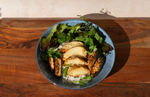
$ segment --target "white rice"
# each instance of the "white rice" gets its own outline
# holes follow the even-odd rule
[[[79,84],[79,80],[82,79],[83,77],[88,76],[89,74],[86,75],[81,75],[81,76],[74,77],[74,76],[69,76],[69,75],[66,75],[66,77],[64,75],[62,75],[63,78],[62,81],[63,83],[74,83],[74,84]],[[62,66],[62,71],[63,71],[63,69],[65,69],[65,67],[64,66]],[[62,73],[63,74],[63,73]]]
[[[69,83],[79,84],[79,80],[84,77],[86,76],[84,75],[83,75],[76,77],[71,76],[67,75],[65,78],[63,75],[63,83],[67,83],[71,82]],[[76,81],[78,82],[75,82]]]

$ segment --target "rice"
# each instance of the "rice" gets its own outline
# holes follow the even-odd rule
[[[79,80],[84,77],[86,76],[84,75],[83,75],[76,77],[70,76],[68,74],[65,78],[63,75],[63,83],[70,83],[79,84]]]
[[[84,77],[88,76],[89,74],[85,75],[77,76],[76,77],[67,75],[67,76],[62,75],[62,82],[65,83],[70,83],[79,84],[79,80],[83,78]],[[64,65],[63,67],[62,65],[62,72],[63,70],[64,69],[65,69]]]

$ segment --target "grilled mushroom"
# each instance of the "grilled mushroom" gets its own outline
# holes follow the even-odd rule
[[[97,51],[94,52],[93,52],[89,55],[88,56],[88,67],[90,71],[91,71],[96,59],[97,55]]]
[[[80,58],[72,56],[71,56],[64,61],[64,66],[70,64],[72,64],[69,66],[77,65],[75,66],[88,65],[87,62]]]
[[[87,66],[72,66],[74,67],[69,67],[69,69],[67,71],[67,75],[72,76],[76,76],[85,75],[89,73],[90,73],[90,72]]]
[[[97,75],[97,74],[101,67],[103,61],[103,57],[102,59],[101,57],[97,59],[96,63],[95,63],[93,68],[92,68],[91,72],[93,75],[93,76]]]
[[[60,58],[56,58],[55,61],[55,75],[59,77],[61,76],[61,69],[62,63]]]
[[[71,56],[73,56],[86,59],[87,57],[87,50],[83,47],[76,47],[69,49],[65,54],[64,52],[63,59],[64,60],[65,60]]]
[[[70,49],[74,47],[75,47],[79,46],[84,47],[84,44],[81,42],[75,41],[71,41],[73,42],[70,42],[64,45],[60,50],[61,53],[64,53]]]
[[[53,71],[54,71],[54,66],[55,68],[54,64],[54,60],[51,56],[49,59],[50,70]]]

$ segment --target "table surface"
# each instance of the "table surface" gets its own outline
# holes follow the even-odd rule
[[[150,97],[150,21],[143,19],[121,19],[99,20],[88,20],[96,24],[106,31],[111,38],[114,44],[116,51],[116,58],[113,69],[107,77],[103,81],[96,85],[92,87],[86,89],[80,90],[71,90],[62,88],[54,85],[45,78],[40,71],[37,65],[35,52],[37,43],[41,35],[51,26],[56,23],[65,20],[69,19],[45,19],[41,20],[37,19],[33,20],[32,19],[28,20],[22,19],[5,19],[0,21],[0,97],[10,96],[14,97],[19,96],[30,96],[28,97],[34,96],[39,97],[47,96],[51,97],[58,96],[79,96],[77,95],[88,97],[86,96],[98,97],[96,96],[103,97],[118,97],[116,96],[124,97],[128,96],[129,97]]]

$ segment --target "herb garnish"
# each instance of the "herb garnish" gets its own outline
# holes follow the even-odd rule
[[[88,82],[92,80],[93,76],[92,73],[91,75],[83,77],[82,79],[75,81],[67,82],[70,83],[74,83],[79,82],[79,85],[83,85]]]
[[[72,65],[71,64],[67,64],[64,66],[66,66],[64,70],[63,68],[63,74],[66,78],[68,68],[70,68],[68,67]]]

